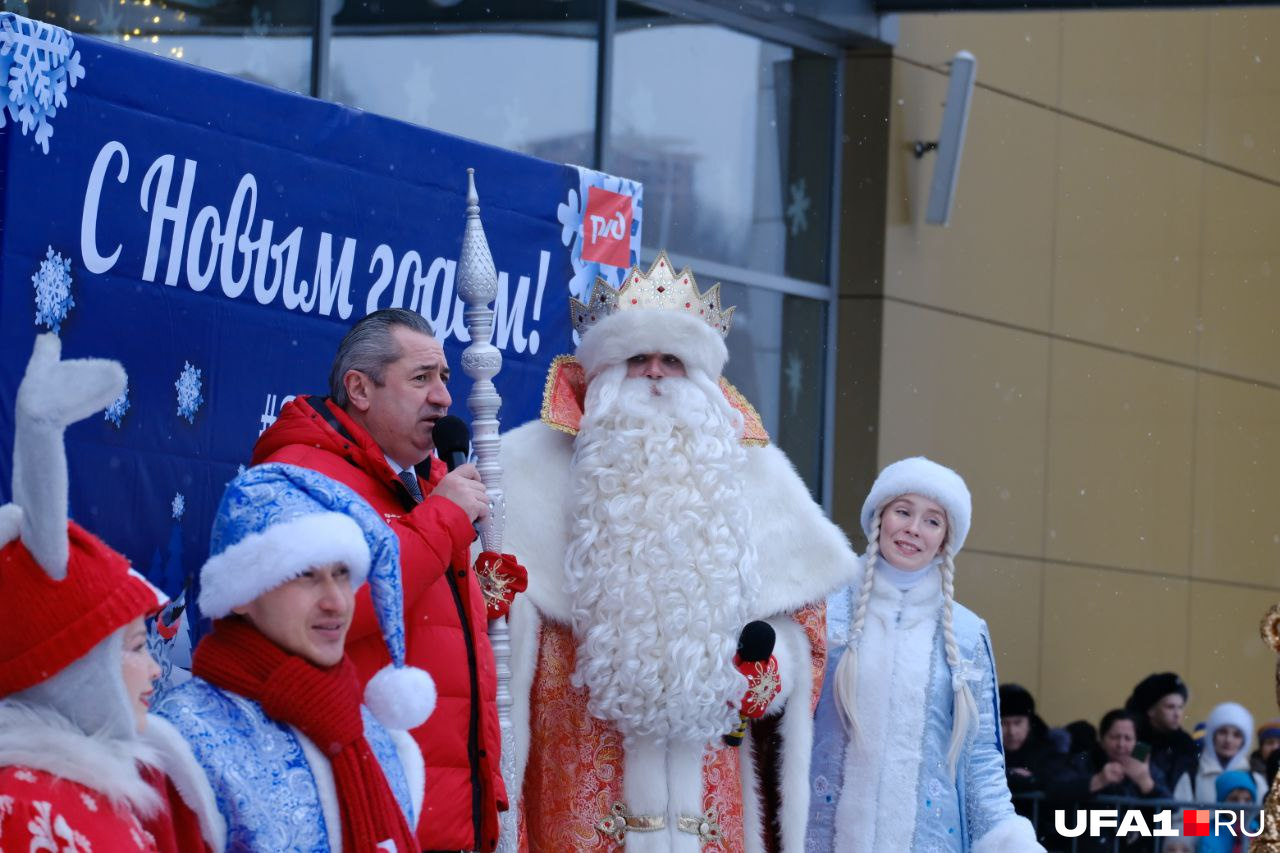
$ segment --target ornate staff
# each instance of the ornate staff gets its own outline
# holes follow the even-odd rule
[[[474,180],[474,169],[468,168],[468,185],[465,229],[456,277],[459,296],[466,304],[464,319],[471,341],[462,354],[462,370],[474,382],[466,403],[472,414],[472,441],[479,471],[490,501],[490,514],[481,529],[481,539],[485,551],[501,552],[505,520],[505,503],[502,473],[498,458],[500,443],[498,413],[502,400],[492,380],[501,368],[502,354],[491,342],[494,312],[489,306],[496,298],[498,277],[479,215],[479,202]],[[510,669],[510,647],[508,625],[503,617],[489,622],[489,637],[494,654],[498,684],[497,703],[501,734],[501,771],[510,802],[509,810],[501,814],[497,850],[501,853],[517,850],[517,803],[521,787],[514,777],[514,737],[511,720]]]

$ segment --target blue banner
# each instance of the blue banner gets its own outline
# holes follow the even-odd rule
[[[421,312],[443,341],[453,372],[454,411],[465,418],[469,381],[460,370],[460,354],[468,341],[454,279],[464,220],[467,167],[475,167],[484,225],[499,274],[494,342],[503,352],[501,421],[508,428],[537,416],[548,362],[574,347],[566,300],[600,274],[617,286],[626,268],[603,265],[598,258],[637,260],[642,216],[641,185],[571,166],[558,165],[328,103],[271,89],[3,13],[0,17],[0,107],[0,442],[0,498],[11,495],[14,398],[35,335],[52,329],[62,337],[64,358],[91,356],[118,359],[130,375],[126,393],[110,410],[67,431],[72,516],[124,553],[155,582],[174,595],[206,558],[209,525],[225,484],[248,459],[254,441],[292,394],[325,393],[329,365],[341,336],[358,319],[376,308],[401,307]],[[597,195],[611,204],[604,213],[589,210]]]

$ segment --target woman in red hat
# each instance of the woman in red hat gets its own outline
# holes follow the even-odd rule
[[[166,804],[167,779],[154,768],[158,759],[139,737],[147,722],[147,706],[158,667],[147,649],[144,618],[164,604],[164,596],[131,568],[125,558],[67,518],[67,469],[62,439],[66,426],[104,408],[121,393],[125,383],[124,370],[115,362],[94,360],[60,361],[60,339],[49,333],[39,338],[16,398],[13,503],[0,507],[0,845],[9,850],[106,851],[194,851],[202,849],[198,834],[174,829]]]

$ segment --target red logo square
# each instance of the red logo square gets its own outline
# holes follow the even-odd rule
[[[1212,832],[1212,811],[1204,809],[1183,809],[1183,833],[1187,836],[1210,836]]]
[[[612,192],[596,187],[590,187],[582,224],[583,245],[581,254],[583,259],[617,267],[628,267],[630,263],[630,240],[633,212],[631,196]]]

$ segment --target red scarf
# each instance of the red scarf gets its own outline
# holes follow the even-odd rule
[[[257,702],[269,718],[296,727],[330,759],[341,813],[343,850],[352,853],[379,853],[378,843],[390,839],[399,853],[417,850],[416,841],[365,736],[360,708],[362,693],[354,665],[345,656],[339,664],[326,669],[286,652],[242,619],[233,618],[214,621],[212,633],[205,637],[194,652],[192,672],[214,685]]]

